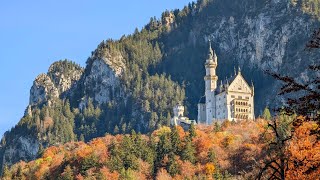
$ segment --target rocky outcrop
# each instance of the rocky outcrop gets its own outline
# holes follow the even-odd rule
[[[30,97],[29,104],[33,106],[34,105],[36,105],[46,103],[51,104],[51,100],[59,97],[59,93],[58,90],[53,83],[51,79],[48,75],[44,74],[40,74],[35,80],[32,87],[31,88],[30,93]]]
[[[55,98],[59,98],[61,94],[65,93],[67,91],[76,84],[81,77],[83,72],[83,68],[70,61],[65,60],[63,61],[59,61],[52,64],[49,69],[47,74],[41,74],[36,78],[30,91],[30,98],[29,105],[33,106],[37,105],[46,104],[50,106]]]
[[[125,70],[124,58],[122,56],[119,52],[115,52],[114,51],[112,55],[109,50],[105,49],[101,55],[92,57],[92,60],[90,68],[84,78],[84,84],[86,95],[85,99],[87,100],[90,96],[95,102],[99,104],[105,103],[115,98],[123,96],[123,90],[120,86],[120,79],[122,75]]]
[[[55,86],[56,87],[57,87],[59,94],[63,94],[62,93],[67,91],[68,90],[80,79],[83,72],[83,68],[82,68],[78,65],[75,64],[71,62],[64,61],[60,61],[52,64],[49,68],[48,74],[52,80]]]

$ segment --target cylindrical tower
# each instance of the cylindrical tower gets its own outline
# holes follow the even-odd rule
[[[215,94],[214,94],[217,87],[217,83],[218,77],[216,74],[217,62],[217,57],[211,46],[211,42],[209,40],[209,51],[207,59],[205,64],[206,72],[206,76],[204,77],[205,83],[206,106],[206,122],[207,124],[211,124],[213,119],[215,118]]]
[[[212,50],[211,43],[209,43],[209,51],[207,59],[205,65],[206,71],[206,75],[204,79],[205,79],[206,87],[206,91],[213,91],[217,88],[217,84],[218,76],[216,74],[217,61],[217,57],[214,51]]]

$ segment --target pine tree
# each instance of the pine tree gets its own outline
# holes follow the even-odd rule
[[[115,134],[119,134],[119,127],[116,125],[113,132]]]
[[[216,157],[215,153],[211,148],[208,153],[208,162],[216,164]]]
[[[169,159],[166,169],[167,167],[167,170],[172,177],[176,176],[175,175],[180,173],[179,166],[176,160],[175,161],[175,157],[173,153],[170,153],[169,158]]]
[[[271,114],[268,108],[269,107],[265,107],[264,112],[263,110],[263,115],[262,115],[265,120],[270,120],[271,118]]]
[[[181,145],[181,141],[178,133],[177,127],[173,127],[171,130],[170,136],[172,145],[172,149],[173,153],[178,154],[179,154]]]
[[[194,164],[196,161],[195,153],[196,153],[195,147],[193,146],[192,141],[190,138],[186,138],[186,141],[185,148],[183,149],[181,158],[184,160],[190,161],[190,162]]]
[[[64,170],[64,171],[61,176],[61,179],[64,180],[73,180],[74,179],[73,170],[72,170],[70,165],[67,165]]]
[[[189,136],[191,139],[195,137],[196,135],[195,126],[193,122],[191,124],[188,133],[189,131]]]

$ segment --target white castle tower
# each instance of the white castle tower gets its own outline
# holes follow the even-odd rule
[[[174,106],[173,110],[174,114],[174,117],[183,117],[184,113],[184,106],[179,103],[175,106]]]
[[[171,120],[171,125],[174,126],[181,125],[185,125],[193,123],[196,124],[196,121],[195,120],[191,120],[187,117],[184,116],[184,113],[185,109],[183,105],[179,103],[177,104],[173,107],[173,113],[174,115],[172,119]]]
[[[217,86],[218,77],[216,74],[216,70],[218,62],[217,56],[211,47],[211,43],[209,41],[209,51],[207,59],[205,63],[206,74],[204,78],[205,82],[205,95],[201,97],[201,98],[198,104],[198,123],[205,124],[212,124],[213,121],[227,120],[234,121],[249,119],[254,120],[254,87],[252,83],[251,87],[247,82],[242,75],[240,68],[237,73],[223,81]]]
[[[211,124],[214,118],[215,112],[215,91],[217,87],[217,83],[218,77],[216,74],[217,63],[217,57],[211,46],[211,42],[209,40],[209,51],[207,59],[205,64],[206,72],[206,76],[204,77],[205,83],[205,90],[206,102],[205,100],[206,108],[206,124]]]

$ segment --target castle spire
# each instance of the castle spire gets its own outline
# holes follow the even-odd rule
[[[239,65],[238,68],[238,74],[241,74],[241,69]]]
[[[213,60],[214,52],[211,45],[211,40],[207,41],[209,42],[209,49],[208,56],[208,60]]]

